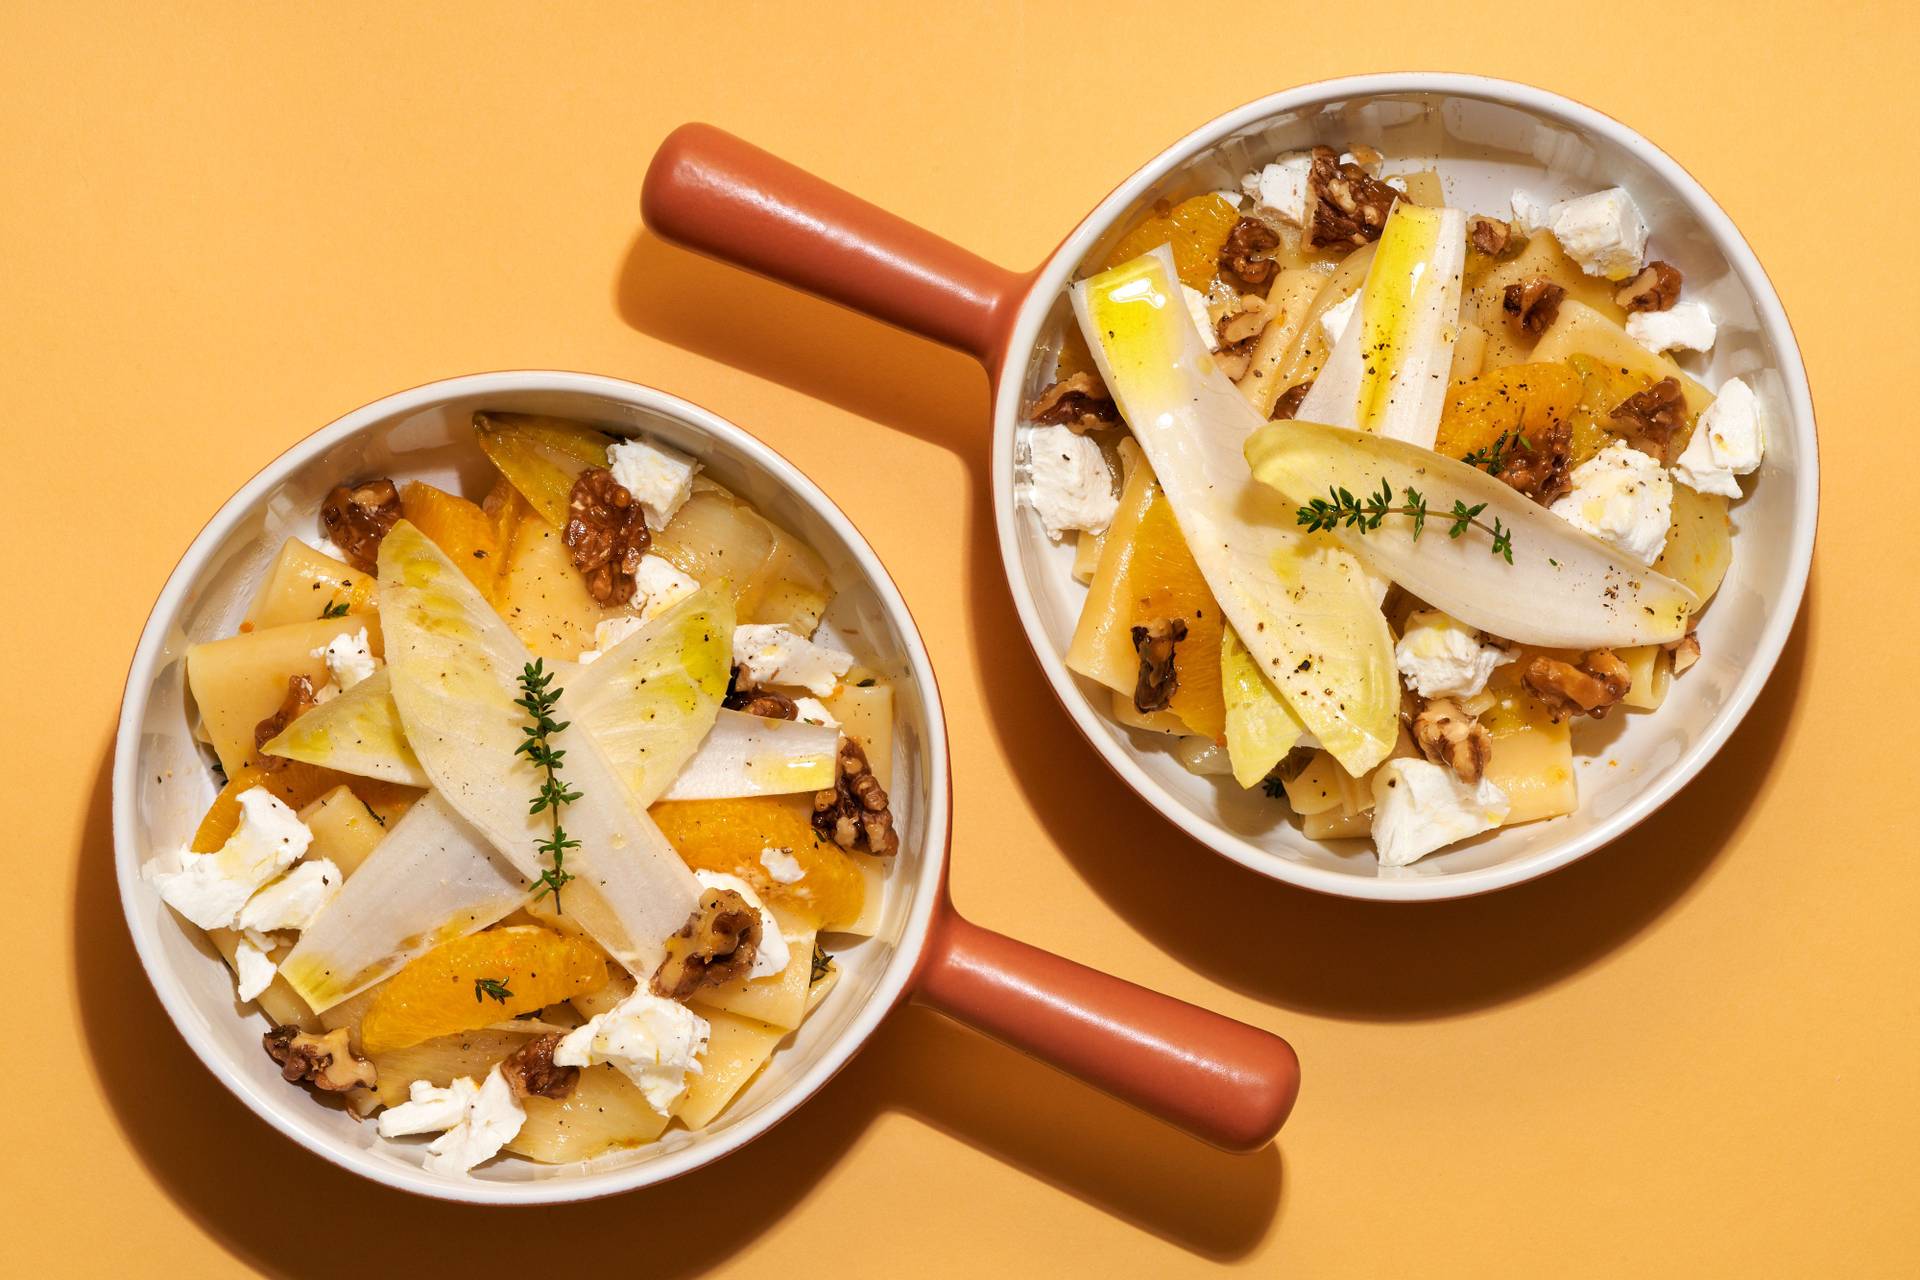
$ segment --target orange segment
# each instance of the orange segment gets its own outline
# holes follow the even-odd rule
[[[1151,214],[1115,245],[1105,265],[1110,268],[1148,253],[1162,244],[1170,244],[1180,280],[1191,287],[1205,291],[1218,274],[1218,259],[1232,228],[1239,219],[1239,213],[1218,193],[1208,193]]]
[[[657,803],[649,812],[690,868],[733,874],[748,882],[767,905],[789,910],[828,929],[847,926],[859,918],[864,904],[864,880],[857,865],[837,846],[820,838],[810,824],[811,795],[803,795]],[[769,847],[789,849],[805,870],[802,878],[790,885],[774,881],[761,861],[761,853]]]
[[[478,504],[417,481],[409,483],[401,493],[402,514],[461,568],[464,574],[482,593],[492,599],[505,561],[495,535],[495,523]]]
[[[347,775],[308,764],[290,761],[270,772],[251,762],[234,773],[215,799],[192,838],[191,848],[197,852],[213,852],[221,848],[237,829],[241,814],[237,797],[254,786],[262,786],[297,811],[337,787],[347,785],[389,827],[421,793],[417,789]]]
[[[366,1053],[376,1053],[410,1046],[441,1036],[474,1030],[595,991],[609,980],[603,953],[588,942],[538,927],[500,927],[449,941],[420,956],[377,989],[364,1014],[359,1033]],[[477,985],[483,981],[497,985],[490,988],[504,997],[497,999]]]
[[[1219,741],[1225,730],[1220,653],[1224,623],[1218,605],[1188,548],[1169,503],[1158,490],[1139,525],[1132,544],[1126,598],[1133,614],[1129,627],[1159,620],[1184,619],[1188,629],[1187,637],[1176,645],[1174,663],[1178,684],[1168,707],[1195,733]]]
[[[1535,438],[1557,423],[1571,419],[1583,393],[1580,374],[1562,364],[1530,363],[1503,367],[1453,385],[1437,433],[1434,451],[1456,458],[1493,446],[1500,436],[1516,429]]]

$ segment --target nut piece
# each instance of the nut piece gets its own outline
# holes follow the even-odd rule
[[[1671,667],[1673,675],[1679,675],[1697,662],[1701,655],[1701,647],[1696,633],[1690,631],[1682,639],[1670,643],[1664,646],[1671,655]]]
[[[1549,505],[1571,490],[1571,456],[1572,428],[1569,422],[1557,421],[1523,440],[1517,435],[1510,440],[1502,456],[1498,477],[1514,489],[1543,505]]]
[[[1065,425],[1079,434],[1119,424],[1120,416],[1105,385],[1094,373],[1078,372],[1047,387],[1027,410],[1027,420],[1044,425]]]
[[[1160,620],[1131,628],[1131,638],[1139,658],[1139,672],[1133,701],[1136,709],[1143,713],[1165,710],[1178,689],[1178,677],[1174,662],[1176,645],[1187,637],[1188,629],[1184,619],[1175,618],[1170,620]]]
[[[1650,263],[1616,292],[1614,301],[1630,312],[1664,311],[1672,307],[1677,300],[1682,286],[1682,275],[1676,267],[1664,261],[1655,261]]]
[[[1311,390],[1315,380],[1309,379],[1290,387],[1276,399],[1272,417],[1276,420],[1293,419],[1297,414],[1302,403]]]
[[[1379,238],[1398,192],[1353,162],[1340,163],[1337,152],[1323,145],[1312,149],[1307,218],[1309,246],[1317,247],[1336,245],[1357,247]]]
[[[351,566],[365,573],[377,573],[377,553],[381,540],[402,515],[397,485],[389,478],[379,478],[351,486],[339,485],[329,492],[321,507],[321,518],[328,537],[340,547]]]
[[[520,1097],[537,1096],[555,1100],[563,1099],[571,1094],[577,1081],[580,1068],[553,1064],[553,1051],[563,1037],[558,1033],[547,1033],[527,1042],[501,1062],[500,1069],[515,1094]]]
[[[1237,295],[1228,305],[1214,327],[1220,346],[1214,356],[1217,366],[1232,380],[1237,381],[1245,376],[1261,334],[1270,318],[1265,300],[1257,294]]]
[[[814,794],[812,824],[815,830],[841,848],[853,851],[864,836],[868,854],[885,858],[897,854],[900,842],[895,831],[887,794],[873,774],[862,747],[850,737],[842,736],[838,748],[836,786]]]
[[[349,1028],[342,1027],[321,1035],[305,1033],[290,1024],[274,1026],[262,1039],[270,1057],[281,1066],[283,1078],[290,1082],[307,1084],[317,1091],[342,1094],[356,1087],[374,1088],[378,1080],[374,1065],[352,1053],[349,1041]]]
[[[1515,325],[1524,332],[1538,336],[1556,318],[1559,305],[1565,295],[1565,289],[1542,276],[1507,286],[1503,295],[1503,309]]]
[[[1627,665],[1608,648],[1586,653],[1578,666],[1538,654],[1531,659],[1521,675],[1525,687],[1548,706],[1556,722],[1580,713],[1603,719],[1607,709],[1625,695],[1631,687],[1631,677]]]
[[[1665,464],[1671,463],[1672,435],[1685,424],[1687,415],[1685,399],[1677,380],[1669,375],[1650,387],[1629,397],[1610,412],[1610,419],[1619,425],[1629,444]]]
[[[1513,237],[1511,226],[1506,222],[1482,216],[1477,216],[1469,220],[1467,227],[1467,239],[1469,247],[1474,251],[1490,257],[1499,257],[1506,251]]]
[[[1491,757],[1492,741],[1490,734],[1475,718],[1470,716],[1452,699],[1436,698],[1427,701],[1415,717],[1412,726],[1414,740],[1426,760],[1449,767],[1464,783],[1473,784],[1480,780]]]
[[[737,891],[722,889],[707,889],[686,924],[666,942],[666,957],[649,982],[654,993],[667,999],[684,1000],[703,985],[719,985],[750,972],[761,937],[761,917]]]
[[[287,692],[280,707],[270,716],[257,723],[255,731],[256,752],[282,733],[292,722],[316,705],[315,691],[311,679],[306,676],[297,675],[289,678]],[[277,771],[292,762],[283,757],[260,755],[255,763],[266,771]]]
[[[741,684],[742,668],[735,664],[731,671],[729,685],[722,704],[724,708],[766,718],[797,720],[799,711],[793,700],[775,691]]]
[[[591,467],[582,472],[571,490],[568,521],[562,537],[571,554],[573,566],[584,574],[591,595],[600,604],[626,604],[636,592],[635,572],[651,543],[651,533],[646,524],[643,510],[606,467]]]
[[[1281,243],[1280,236],[1274,229],[1258,219],[1243,216],[1232,227],[1222,248],[1218,262],[1220,269],[1247,286],[1257,286],[1267,282],[1274,269],[1273,252]]]

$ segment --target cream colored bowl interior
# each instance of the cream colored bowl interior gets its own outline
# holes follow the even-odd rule
[[[287,1135],[351,1169],[411,1190],[458,1199],[531,1202],[604,1194],[673,1176],[750,1139],[823,1084],[899,997],[917,957],[937,891],[947,826],[944,729],[925,653],[903,605],[869,548],[823,494],[764,446],[696,407],[630,384],[570,374],[498,374],[461,379],[398,395],[338,422],[287,452],[222,509],[177,568],[151,618],[130,678],[115,763],[115,814],[118,869],[130,927],[158,992],[188,1040],[228,1086]],[[232,634],[269,561],[288,536],[316,537],[318,501],[334,483],[374,474],[429,481],[466,494],[483,490],[490,470],[471,440],[471,413],[481,409],[559,414],[621,434],[645,433],[702,460],[707,472],[815,547],[828,562],[837,596],[827,619],[862,660],[895,681],[898,710],[892,799],[904,836],[879,934],[835,948],[845,972],[835,995],[712,1126],[697,1135],[675,1128],[659,1143],[577,1165],[551,1167],[505,1158],[460,1181],[424,1172],[420,1142],[389,1142],[281,1078],[260,1045],[266,1019],[235,1004],[232,976],[201,933],[172,914],[138,872],[147,859],[185,844],[217,787],[190,731],[181,657],[191,644]]]
[[[1019,606],[1051,679],[1083,731],[1122,776],[1178,824],[1223,853],[1272,876],[1347,896],[1394,898],[1456,897],[1532,877],[1590,851],[1645,816],[1705,763],[1751,704],[1786,640],[1803,591],[1812,547],[1817,486],[1814,422],[1799,354],[1771,286],[1727,217],[1670,159],[1612,120],[1537,89],[1468,77],[1407,75],[1332,82],[1276,96],[1224,117],[1171,149],[1097,208],[1043,272],[1015,330],[1013,366],[998,396],[996,475],[1002,542]],[[1282,153],[1319,143],[1372,145],[1386,155],[1386,172],[1435,167],[1453,204],[1504,218],[1516,187],[1548,201],[1620,184],[1630,190],[1652,229],[1649,256],[1670,260],[1685,273],[1685,297],[1707,303],[1721,328],[1711,355],[1681,361],[1711,388],[1738,374],[1753,386],[1771,415],[1766,461],[1732,511],[1736,533],[1733,569],[1699,624],[1703,658],[1675,686],[1661,709],[1584,723],[1575,732],[1582,805],[1577,814],[1499,831],[1402,869],[1381,868],[1366,841],[1319,843],[1305,839],[1283,804],[1222,779],[1190,775],[1166,747],[1170,739],[1125,728],[1106,716],[1107,691],[1065,669],[1064,659],[1086,591],[1071,578],[1072,548],[1050,542],[1033,511],[1011,503],[1017,452],[1010,430],[1020,408],[1049,383],[1063,330],[1074,323],[1063,288],[1103,263],[1111,246],[1158,202],[1238,186],[1241,175]]]

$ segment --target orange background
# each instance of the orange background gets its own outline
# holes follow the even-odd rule
[[[1914,505],[1904,493],[1911,455],[1916,101],[1909,86],[1920,23],[1906,6],[1777,4],[1530,6],[1155,4],[1017,5],[924,6],[574,4],[552,19],[523,4],[9,5],[0,16],[0,414],[13,549],[2,559],[9,872],[0,990],[8,996],[3,1252],[48,1274],[425,1273],[623,1264],[646,1274],[1173,1275],[1233,1266],[1269,1274],[1913,1274],[1920,1265],[1920,883],[1916,873]],[[1215,1154],[922,1011],[902,1012],[826,1092],[753,1149],[656,1192],[537,1213],[474,1210],[404,1198],[333,1170],[256,1122],[189,1057],[138,972],[116,902],[108,828],[110,737],[129,652],[178,553],[220,501],[287,445],[352,407],[425,379],[520,365],[590,369],[671,388],[749,427],[815,474],[889,561],[924,629],[950,702],[957,794],[954,896],[979,921],[1288,1034],[1306,1062],[1302,1102],[1278,1145],[1246,1159]],[[1727,206],[1772,274],[1802,339],[1821,413],[1826,512],[1809,604],[1770,688],[1717,764],[1640,832],[1548,880],[1475,901],[1400,909],[1319,898],[1257,878],[1183,839],[1111,778],[1049,698],[1003,589],[984,482],[985,380],[965,359],[666,248],[638,233],[637,186],[655,143],[682,119],[713,120],[1010,266],[1031,266],[1111,186],[1177,135],[1250,97],[1327,75],[1433,66],[1535,80],[1615,114],[1674,154]]]

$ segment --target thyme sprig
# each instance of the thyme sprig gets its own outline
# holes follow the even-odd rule
[[[509,988],[507,979],[489,978],[478,978],[474,983],[476,1004],[482,1002],[484,998],[491,998],[504,1005],[513,994]]]
[[[320,616],[322,620],[338,619],[347,616],[349,609],[349,604],[345,601],[326,604]]]
[[[1514,449],[1531,453],[1534,447],[1524,432],[1517,428],[1502,432],[1489,447],[1468,452],[1460,459],[1468,465],[1485,469],[1488,475],[1498,477],[1511,459]]]
[[[579,842],[566,836],[561,820],[561,809],[581,798],[581,793],[569,789],[561,779],[560,770],[566,751],[552,747],[550,740],[568,727],[568,722],[556,722],[552,715],[563,689],[552,686],[553,673],[545,670],[542,658],[524,667],[519,679],[522,695],[516,702],[530,717],[525,739],[516,749],[516,754],[524,754],[543,774],[540,788],[530,803],[529,814],[551,814],[551,836],[537,843],[537,852],[552,864],[541,873],[534,896],[536,900],[551,892],[555,895],[555,912],[563,912],[559,895],[564,885],[576,877],[565,869],[565,852],[579,847]]]
[[[1421,537],[1430,510],[1422,493],[1410,487],[1403,489],[1404,501],[1396,503],[1391,485],[1384,478],[1378,491],[1361,500],[1342,487],[1330,487],[1328,499],[1315,498],[1297,509],[1297,523],[1311,532],[1331,531],[1343,526],[1363,534],[1378,529],[1386,515],[1402,515],[1411,518],[1413,539]],[[1457,539],[1474,527],[1490,534],[1493,554],[1513,563],[1511,532],[1495,515],[1490,525],[1479,517],[1488,504],[1482,503],[1469,507],[1457,498],[1450,510],[1437,514],[1449,521],[1448,538]]]

